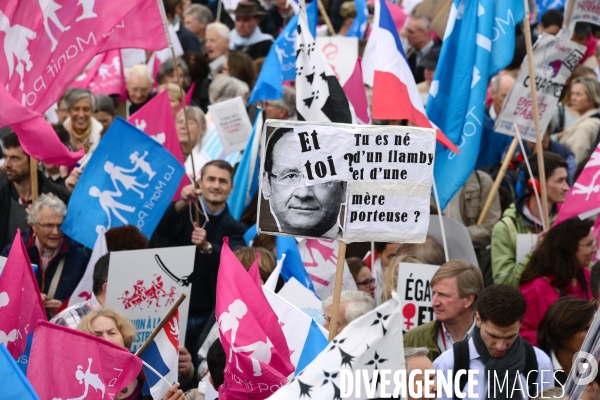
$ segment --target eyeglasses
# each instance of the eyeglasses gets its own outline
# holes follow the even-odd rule
[[[138,93],[145,94],[149,93],[151,88],[129,88],[129,92],[130,91],[133,93]]]
[[[62,225],[62,223],[58,224],[42,224],[36,223],[39,227],[45,231],[50,232],[51,232],[56,228],[59,232]]]
[[[376,281],[376,279],[374,278],[370,279],[368,279],[364,281],[356,283],[357,286],[363,285],[366,286],[375,285]]]
[[[282,186],[304,186],[304,175],[302,172],[295,170],[285,172],[279,175],[275,175],[271,173],[269,174],[274,180],[278,184]],[[328,187],[332,186],[336,182],[330,181],[315,186],[324,185]]]
[[[595,238],[592,242],[586,245],[579,244],[580,247],[586,247],[590,249],[592,249],[596,248],[597,242],[597,241]]]

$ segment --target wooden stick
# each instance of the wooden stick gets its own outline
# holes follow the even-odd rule
[[[434,200],[436,204],[438,211],[438,215],[440,219],[440,226],[445,257],[446,262],[450,262],[448,248],[443,219],[443,211],[441,208],[435,180],[433,180],[433,184]]]
[[[569,0],[569,5],[566,11],[566,13],[563,24],[563,28],[569,28],[570,23],[572,16],[573,9],[576,1],[574,0]]]
[[[328,27],[331,36],[335,36],[336,33],[330,20],[326,10],[322,2],[322,0],[318,0],[318,8],[320,12]]]
[[[537,155],[539,180],[541,187],[541,203],[542,201],[541,219],[544,231],[548,226],[549,211],[548,207],[546,179],[544,165],[542,139],[540,128],[539,114],[537,94],[537,89],[535,84],[530,85],[532,100],[533,114],[536,137],[536,153]],[[524,33],[526,44],[530,82],[535,82],[535,75],[533,55],[531,36],[529,21],[529,11],[527,3],[527,0],[524,0],[525,3],[526,15],[523,25],[524,25]]]
[[[168,23],[162,2],[159,2],[159,6],[161,10],[166,35],[173,59],[177,82],[182,82],[179,72],[179,66],[170,35],[168,27]],[[181,84],[179,84],[180,92],[184,105],[182,106],[188,140],[191,145],[191,136],[190,136],[188,119],[185,101],[185,92]],[[193,183],[196,190],[199,188],[196,175],[195,162],[194,163],[193,151],[190,151],[189,157],[191,158]],[[198,207],[195,207],[195,214],[196,224],[201,228],[200,219],[200,215]],[[192,150],[194,146],[192,146]]]
[[[32,202],[35,202],[38,198],[38,160],[32,157],[30,157],[30,168],[31,190],[31,198]]]
[[[217,0],[219,1],[218,6],[217,14],[215,22],[221,22],[220,18],[222,10],[222,0]]]
[[[186,296],[185,294],[181,294],[180,296],[173,305],[163,318],[158,325],[153,331],[149,337],[138,350],[135,354],[138,357],[140,357],[163,327],[170,319],[177,309],[181,303],[185,300]]]
[[[337,328],[341,294],[344,269],[345,258],[346,254],[346,243],[339,241],[338,259],[336,273],[332,307],[331,316],[331,320],[329,328],[329,336],[328,340],[332,341],[336,335]]]
[[[481,225],[485,220],[486,216],[490,209],[502,181],[510,163],[512,159],[514,153],[518,144],[518,138],[514,137],[503,161],[500,169],[489,194],[478,220],[476,225]]]

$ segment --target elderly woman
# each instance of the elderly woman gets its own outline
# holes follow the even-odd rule
[[[92,311],[86,317],[82,319],[77,328],[78,330],[106,340],[118,346],[128,349],[131,347],[136,335],[136,328],[130,320],[118,311],[110,308],[103,308],[103,309]],[[139,400],[152,398],[143,395],[142,391],[144,383],[144,379],[140,376],[120,392],[118,398],[121,400]],[[185,398],[183,391],[178,389],[180,383],[175,383],[167,392],[162,400],[184,400]]]
[[[184,109],[181,109],[176,115],[175,119],[178,137],[185,158],[192,153],[192,149],[201,143],[203,137],[206,132],[206,121],[204,113],[200,108],[193,106],[189,106],[185,107],[186,115],[184,113]],[[186,116],[187,115],[187,123],[189,127],[189,135],[186,125]]]
[[[533,252],[530,260],[520,278],[520,289],[525,299],[527,306],[525,316],[520,329],[521,336],[537,347],[536,334],[543,316],[553,303],[562,297],[569,296],[589,301],[594,298],[591,288],[590,279],[591,274],[588,267],[592,256],[596,251],[596,241],[592,231],[593,221],[589,220],[582,221],[576,217],[567,220],[550,229],[537,249]]]
[[[37,282],[45,302],[47,313],[51,316],[55,314],[65,300],[69,298],[84,274],[89,260],[89,255],[84,251],[73,241],[67,238],[60,229],[65,217],[67,209],[64,203],[54,194],[43,194],[33,204],[28,216],[28,223],[31,227],[23,236],[29,258],[32,264],[36,264],[38,268],[36,275]],[[12,246],[8,245],[2,252],[2,256],[7,256]]]
[[[177,84],[173,83],[164,83],[159,86],[159,93],[167,90],[169,99],[173,113],[173,116],[177,115],[179,111],[180,107],[183,102],[182,92],[180,88]]]
[[[182,86],[187,89],[190,84],[190,79],[188,67],[184,60],[181,58],[177,58],[178,72],[175,71],[175,64],[173,58],[169,58],[169,59],[163,62],[160,66],[156,77],[159,84],[173,83]]]
[[[137,64],[129,69],[126,74],[126,88],[128,96],[127,105],[127,117],[134,113],[155,96],[151,93],[154,81],[152,75],[152,74],[147,66],[143,64]]]
[[[212,82],[209,88],[209,99],[211,104],[216,104],[226,100],[232,99],[236,97],[241,97],[245,105],[247,102],[250,94],[248,85],[244,82],[236,78],[228,76],[222,75],[215,78]]]
[[[71,138],[71,146],[74,151],[84,149],[85,153],[84,157],[79,162],[79,164],[85,164],[97,146],[101,138],[101,134],[103,127],[101,123],[95,119],[92,115],[96,107],[96,99],[93,93],[86,89],[73,89],[65,96],[65,104],[69,116],[63,125],[69,133]]]
[[[600,125],[600,118],[596,117],[600,103],[600,85],[596,79],[588,77],[580,77],[573,80],[571,87],[571,107],[581,115],[571,127],[560,133],[558,137],[561,144],[568,146],[574,154],[577,164],[585,163],[589,158],[594,150]]]

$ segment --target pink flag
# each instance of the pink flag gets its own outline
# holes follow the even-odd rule
[[[121,390],[137,378],[142,366],[141,360],[127,350],[108,341],[98,337],[69,328],[42,321],[36,327],[30,355],[27,377],[40,399],[84,399],[88,400],[115,399]]]
[[[194,81],[189,88],[188,91],[185,96],[184,100],[185,106],[189,106],[191,103],[193,94],[196,84]]]
[[[584,214],[583,216],[587,218],[596,214],[600,213],[600,144],[592,154],[578,178],[576,182],[568,193],[555,221],[553,225],[554,226],[567,219]]]
[[[348,99],[352,105],[359,120],[359,123],[366,124],[370,124],[369,108],[365,90],[362,77],[361,61],[359,56],[356,62],[355,68],[352,74],[343,87],[343,89]]]
[[[127,94],[125,86],[125,80],[123,71],[123,67],[120,50],[111,50],[101,55],[92,67],[70,85],[72,87],[85,88],[91,90],[94,94],[119,95],[119,100],[124,102],[127,98]]]
[[[175,118],[173,114],[168,95],[168,91],[165,90],[157,95],[137,111],[129,117],[127,121],[146,133],[162,145],[183,165],[184,161],[175,125]],[[173,197],[173,201],[179,200],[182,188],[190,183],[189,179],[184,176],[177,191]]]
[[[276,315],[269,304],[261,289],[246,271],[229,247],[226,237],[222,247],[217,286],[216,313],[221,343],[227,357],[226,367],[224,373],[225,381],[219,388],[219,399],[266,399],[287,382],[287,378],[294,370],[290,357],[290,351]]]
[[[15,360],[20,357],[25,349],[28,334],[32,332],[39,319],[46,320],[45,310],[37,283],[21,235],[20,229],[18,229],[9,254],[5,267],[0,278],[0,336],[0,344],[4,344]]]

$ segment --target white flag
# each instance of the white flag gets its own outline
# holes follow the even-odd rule
[[[352,123],[352,117],[348,100],[337,78],[322,53],[318,48],[309,28],[306,10],[305,1],[301,0],[299,4],[300,12],[296,42],[296,106],[299,120],[318,122],[329,122]]]
[[[99,228],[99,233],[97,238],[89,261],[84,274],[70,298],[69,300],[68,307],[78,303],[86,301],[90,299],[93,293],[93,274],[95,265],[99,258],[108,253],[104,228]]]
[[[358,399],[364,399],[380,397],[381,381],[378,376],[374,376],[374,370],[381,372],[385,370],[391,371],[387,378],[388,384],[395,371],[404,369],[401,304],[398,296],[394,294],[393,298],[372,311],[351,322],[304,370],[288,384],[277,391],[269,400],[312,399],[341,399],[341,386],[340,381],[341,371],[350,371],[354,377],[360,370],[361,386],[360,394],[357,390],[356,383],[351,386],[352,394],[349,398]],[[384,389],[387,393],[392,393],[394,389],[393,382]],[[364,384],[363,374],[375,379]]]

